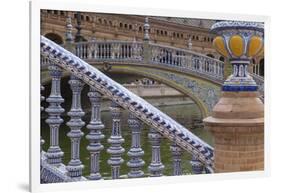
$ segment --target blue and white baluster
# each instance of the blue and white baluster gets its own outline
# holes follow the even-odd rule
[[[151,128],[149,133],[148,136],[152,146],[152,159],[150,164],[148,168],[150,173],[150,176],[153,177],[158,177],[162,176],[162,172],[164,168],[164,166],[161,162],[160,147],[160,141],[162,137],[160,133],[159,133],[153,128]]]
[[[46,118],[46,123],[49,124],[50,130],[50,145],[46,154],[48,164],[59,165],[62,163],[62,158],[64,154],[61,149],[59,145],[59,130],[60,126],[63,122],[63,120],[60,116],[64,111],[60,104],[64,102],[64,100],[61,95],[61,90],[60,86],[62,73],[62,69],[59,67],[53,64],[52,64],[48,67],[52,80],[51,87],[51,91],[50,95],[46,100],[49,104],[49,105],[45,110],[48,114],[49,115],[47,119]]]
[[[144,154],[144,152],[141,147],[140,145],[140,141],[141,129],[142,125],[140,121],[131,113],[129,113],[128,125],[132,132],[132,138],[131,147],[128,153],[128,155],[131,159],[127,162],[127,166],[131,169],[127,176],[130,178],[134,178],[141,177],[145,174],[144,173],[141,169],[141,167],[143,167],[145,163],[141,158]]]
[[[42,152],[42,146],[43,146],[45,142],[43,138],[42,137],[41,135],[40,138],[40,152]],[[45,100],[45,97],[41,95],[40,96],[40,100],[41,102]],[[41,112],[41,116],[43,111],[44,111],[44,107],[41,106],[40,108]],[[43,91],[44,89],[43,85],[42,87],[41,85],[40,90]]]
[[[192,167],[192,170],[193,174],[202,174],[204,171],[204,164],[196,157],[198,156],[193,155],[192,157],[192,161],[191,159],[190,163]]]
[[[88,144],[87,149],[90,153],[90,175],[87,179],[94,180],[98,180],[102,178],[100,172],[100,167],[99,163],[100,159],[100,151],[104,149],[104,147],[100,142],[104,137],[104,136],[101,131],[101,130],[105,128],[101,121],[101,94],[92,87],[90,87],[90,92],[89,90],[88,96],[90,100],[92,108],[91,122],[86,126],[89,130],[89,134],[85,137],[89,140],[89,146]]]
[[[172,151],[173,167],[173,175],[175,176],[182,175],[181,158],[183,151],[178,145],[173,142],[170,147],[171,153]]]
[[[82,133],[81,128],[86,124],[82,121],[81,117],[83,117],[85,113],[82,111],[81,104],[81,92],[83,88],[84,84],[81,80],[76,77],[72,75],[71,76],[69,82],[72,92],[72,103],[71,110],[66,114],[72,118],[67,122],[67,126],[69,126],[71,130],[68,132],[67,136],[70,138],[71,142],[71,159],[66,168],[68,172],[68,175],[72,178],[81,178],[83,169],[84,167],[81,161],[80,160],[80,142],[82,135],[83,137],[83,131]]]
[[[111,165],[112,171],[112,179],[118,179],[120,175],[120,166],[124,161],[121,156],[124,153],[125,149],[120,145],[125,142],[121,135],[121,126],[120,122],[121,116],[121,107],[117,104],[114,102],[112,102],[112,104],[110,108],[112,116],[112,131],[111,136],[108,140],[108,144],[109,142],[111,145],[107,150],[108,153],[112,155],[108,161],[108,164]]]

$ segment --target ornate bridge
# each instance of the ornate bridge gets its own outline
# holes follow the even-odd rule
[[[102,70],[118,73],[125,73],[136,74],[151,78],[164,83],[171,87],[176,89],[192,98],[198,105],[202,111],[203,117],[207,115],[218,100],[220,94],[220,90],[223,79],[223,62],[191,51],[177,48],[154,44],[148,42],[122,41],[96,41],[76,43],[73,45],[76,55],[88,63]],[[48,61],[46,59],[42,61],[43,67],[48,65]],[[44,75],[43,78],[43,82],[49,80],[48,76]]]

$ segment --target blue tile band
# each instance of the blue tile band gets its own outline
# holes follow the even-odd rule
[[[247,86],[239,85],[223,85],[222,90],[223,91],[256,91],[258,90],[258,86],[256,85]]]

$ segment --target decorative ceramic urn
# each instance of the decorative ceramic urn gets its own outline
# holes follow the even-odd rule
[[[211,31],[215,32],[218,36],[214,39],[213,44],[215,48],[220,54],[229,59],[229,60],[232,65],[232,73],[224,83],[222,90],[225,91],[257,91],[257,86],[253,79],[248,73],[248,67],[250,63],[251,59],[263,51],[263,24],[254,22],[225,21],[221,21],[216,23],[212,26]]]

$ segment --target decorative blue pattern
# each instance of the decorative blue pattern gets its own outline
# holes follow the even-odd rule
[[[232,86],[227,85],[223,85],[222,90],[223,91],[256,91],[258,90],[258,86],[257,85],[255,86],[249,86],[237,85],[239,86],[231,85]]]

